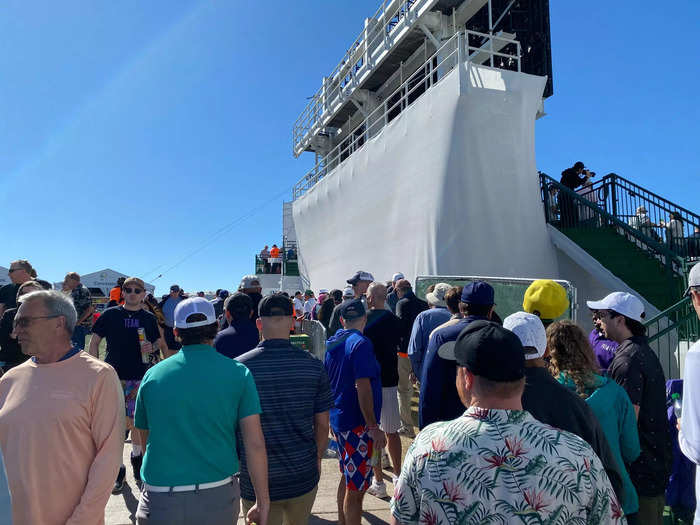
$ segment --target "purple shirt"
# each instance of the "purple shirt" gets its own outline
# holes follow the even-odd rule
[[[589,342],[594,351],[596,358],[601,369],[601,373],[605,375],[619,345],[617,342],[605,338],[594,328],[589,335]]]

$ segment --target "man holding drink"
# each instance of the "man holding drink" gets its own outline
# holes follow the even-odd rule
[[[94,324],[89,350],[90,355],[98,357],[99,345],[103,338],[107,338],[107,349],[105,361],[115,369],[123,387],[126,406],[126,415],[127,429],[133,431],[133,418],[137,393],[141,381],[154,356],[154,347],[158,347],[160,335],[156,318],[152,313],[142,309],[142,302],[146,294],[144,282],[136,277],[127,278],[122,287],[125,304],[106,309]],[[145,444],[140,442],[138,434],[131,432],[132,446],[131,461],[135,480],[140,482],[140,471]],[[122,488],[126,470],[122,465],[115,485],[113,493],[118,493]]]

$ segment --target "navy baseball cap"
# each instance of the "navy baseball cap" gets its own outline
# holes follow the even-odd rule
[[[371,282],[375,280],[371,273],[364,271],[357,271],[351,278],[346,281],[349,284],[354,285],[361,281],[366,281]]]
[[[457,365],[465,367],[473,374],[495,382],[511,382],[523,378],[525,374],[525,353],[520,339],[512,332],[491,321],[478,320],[471,323],[461,331],[456,341],[454,351]]]
[[[366,311],[361,299],[353,299],[341,304],[340,311],[340,315],[343,319],[351,321],[362,317],[366,315]]]
[[[293,305],[290,298],[279,293],[275,293],[267,296],[260,300],[258,307],[258,313],[260,317],[286,316],[290,318],[293,314]]]
[[[494,305],[494,289],[487,283],[483,281],[475,281],[464,286],[461,297],[461,302],[469,304],[480,305]]]

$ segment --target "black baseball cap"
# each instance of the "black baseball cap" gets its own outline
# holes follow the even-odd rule
[[[176,284],[175,284],[171,286],[170,289],[171,292],[178,292],[180,291],[180,287]]]
[[[351,321],[362,317],[367,313],[361,299],[354,299],[341,304],[340,310],[340,317],[346,320]]]
[[[258,308],[258,313],[260,317],[287,316],[291,317],[293,314],[293,307],[291,299],[281,294],[272,294],[265,297],[260,301]]]
[[[511,382],[523,378],[525,374],[525,353],[520,339],[512,332],[491,321],[478,320],[469,324],[459,335],[456,341],[454,351],[457,365],[465,367],[475,375],[497,382]]]

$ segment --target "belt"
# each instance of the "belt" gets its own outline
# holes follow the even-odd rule
[[[143,484],[144,490],[151,492],[179,492],[200,490],[204,490],[222,486],[232,482],[235,477],[231,476],[219,481],[206,483],[181,486],[155,486],[145,483]]]

